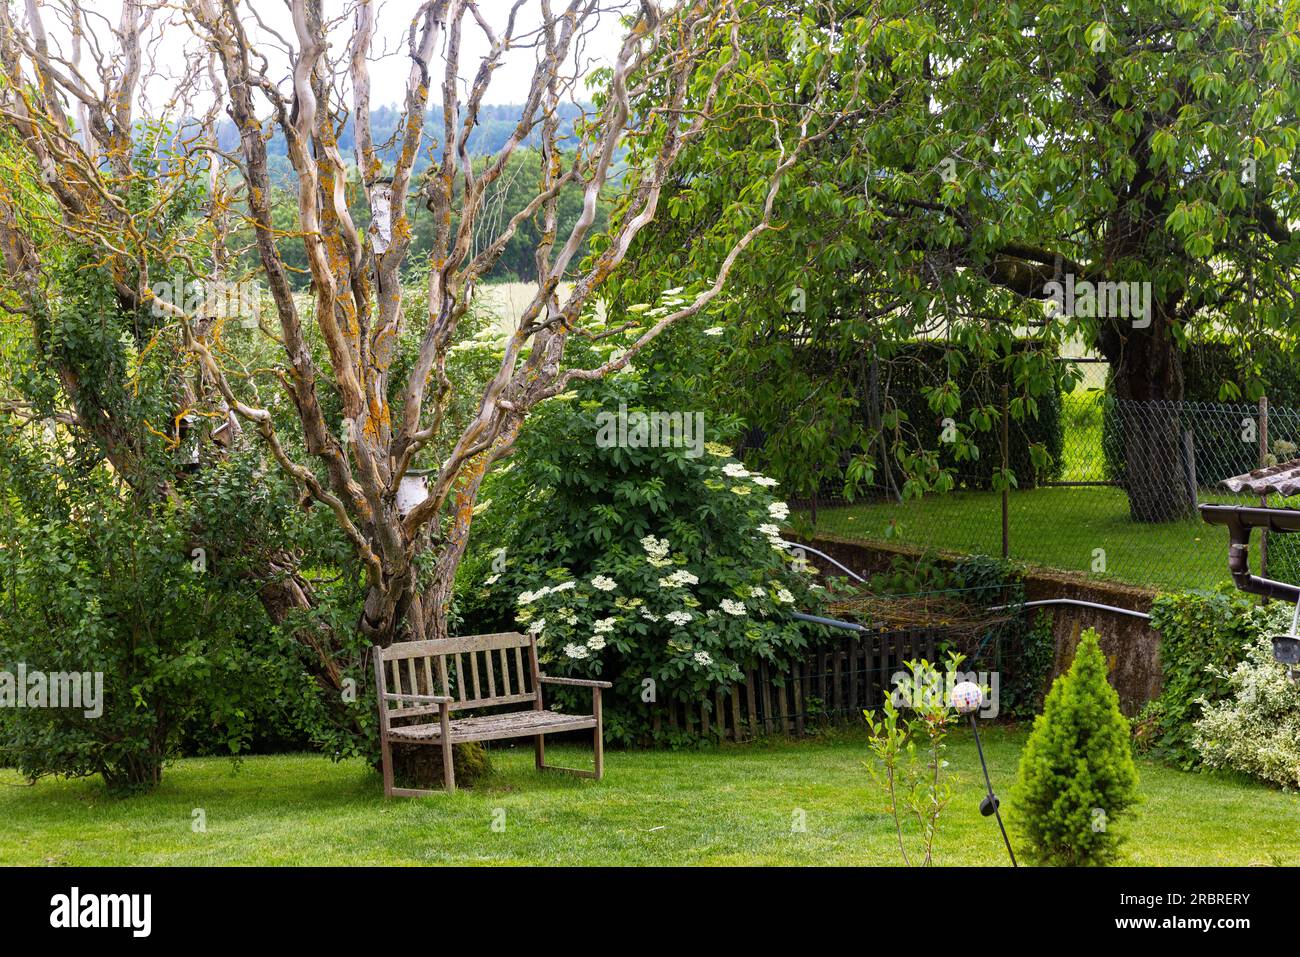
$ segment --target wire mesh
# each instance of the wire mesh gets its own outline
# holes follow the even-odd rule
[[[1141,402],[1114,399],[1098,389],[1063,395],[1060,454],[1045,468],[1015,476],[1016,486],[1008,491],[1005,530],[1002,493],[990,487],[987,477],[958,472],[954,490],[904,499],[895,487],[875,489],[850,501],[834,496],[792,503],[797,527],[837,538],[915,550],[1000,556],[1037,566],[1162,590],[1204,590],[1228,580],[1226,535],[1201,521],[1196,506],[1205,502],[1300,507],[1300,502],[1227,491],[1222,480],[1300,455],[1300,410],[1243,403]],[[1300,582],[1300,535],[1275,535],[1251,543],[1251,566],[1278,580]]]

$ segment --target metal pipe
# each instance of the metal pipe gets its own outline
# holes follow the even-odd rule
[[[811,553],[820,557],[834,565],[856,580],[861,583],[866,584],[867,580],[844,565],[829,555],[817,549],[802,543],[798,543],[784,542],[792,548],[798,548]]]
[[[1116,613],[1146,620],[1150,618],[1149,614],[1110,605],[1079,600],[1059,598],[1020,603],[1020,607],[1037,607],[1055,605],[1071,605]],[[867,583],[865,579],[832,557],[817,549],[801,543],[787,543],[824,559],[837,567],[861,583]],[[850,627],[851,623],[839,622],[835,619],[821,618],[794,613],[796,617],[822,624],[854,630],[865,630],[858,626]],[[992,606],[987,611],[1001,611],[1014,606],[1008,605]]]
[[[1286,533],[1300,531],[1300,510],[1205,504],[1200,506],[1201,515],[1208,524],[1222,525],[1228,528],[1230,541],[1228,560],[1229,570],[1234,584],[1242,591],[1292,603],[1300,602],[1300,586],[1281,582],[1255,575],[1250,571],[1248,549],[1251,532],[1255,528],[1267,529],[1275,532]]]
[[[859,624],[795,611],[789,613],[793,618],[804,621],[861,633],[867,633],[871,630]]]
[[[1116,606],[1082,600],[1063,598],[1055,598],[1025,602],[1014,605],[1004,605],[988,607],[987,611],[1001,611],[1015,607],[1022,607],[1026,608],[1059,605],[1066,605],[1087,608],[1125,615],[1145,620],[1150,620],[1150,614]]]
[[[1150,620],[1150,614],[1115,606],[1082,600],[1059,598],[1033,601],[1009,605],[990,606],[986,610],[991,612],[1002,611],[1012,608],[1026,608],[1062,605],[1081,607],[1125,615],[1145,620]],[[860,624],[831,618],[793,611],[789,614],[796,619],[858,633],[870,634],[874,631]]]

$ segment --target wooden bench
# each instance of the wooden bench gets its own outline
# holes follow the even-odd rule
[[[523,737],[534,738],[536,768],[603,778],[602,690],[613,686],[608,682],[545,676],[540,672],[535,638],[517,632],[400,643],[374,650],[384,788],[386,796],[417,796],[438,793],[434,790],[394,787],[391,744],[438,745]],[[593,730],[594,770],[589,771],[545,765],[545,734],[588,729]],[[564,714],[546,709],[542,691],[545,684],[591,688],[593,699],[592,714]],[[451,746],[442,749],[445,792],[456,790]],[[453,718],[453,712],[515,705],[524,706],[503,712]]]

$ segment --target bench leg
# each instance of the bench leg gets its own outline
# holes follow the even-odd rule
[[[452,793],[456,790],[454,774],[454,760],[453,756],[454,746],[451,741],[448,706],[444,704],[441,708],[440,715],[443,766],[444,776],[444,789],[446,793]]]
[[[381,730],[380,734],[381,742],[381,764],[385,797],[390,798],[394,796],[394,777],[390,744],[386,733]]]
[[[544,764],[544,735],[534,736],[536,765],[538,770],[555,770],[598,780],[602,780],[604,769],[603,740],[603,724],[602,705],[600,693],[601,689],[595,688],[593,692],[593,711],[596,723],[593,730],[594,770],[590,771]]]
[[[596,725],[594,731],[594,748],[595,778],[600,781],[603,777],[604,766],[603,749],[603,720],[601,692],[601,688],[593,688],[593,697],[594,713],[596,720]]]

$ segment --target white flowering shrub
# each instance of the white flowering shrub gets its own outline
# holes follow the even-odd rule
[[[465,632],[515,628],[537,634],[543,670],[556,676],[599,677],[616,685],[605,697],[607,735],[629,742],[648,737],[656,708],[671,698],[698,705],[743,679],[745,671],[764,661],[780,666],[805,647],[814,627],[790,618],[790,610],[817,611],[823,589],[806,562],[779,536],[789,508],[776,497],[775,481],[745,468],[726,446],[710,439],[692,446],[636,446],[597,442],[604,411],[645,412],[636,378],[625,376],[552,401],[530,421],[509,466],[490,477],[484,496],[492,502],[475,523],[472,552],[463,565],[459,587]],[[587,706],[589,698],[585,691],[570,694],[574,705]]]
[[[1268,637],[1261,637],[1249,647],[1246,659],[1224,675],[1231,690],[1229,698],[1213,703],[1203,703],[1204,711],[1194,728],[1193,744],[1209,767],[1237,770],[1289,790],[1300,789],[1300,687],[1289,679],[1286,668],[1273,659],[1271,643]]]

